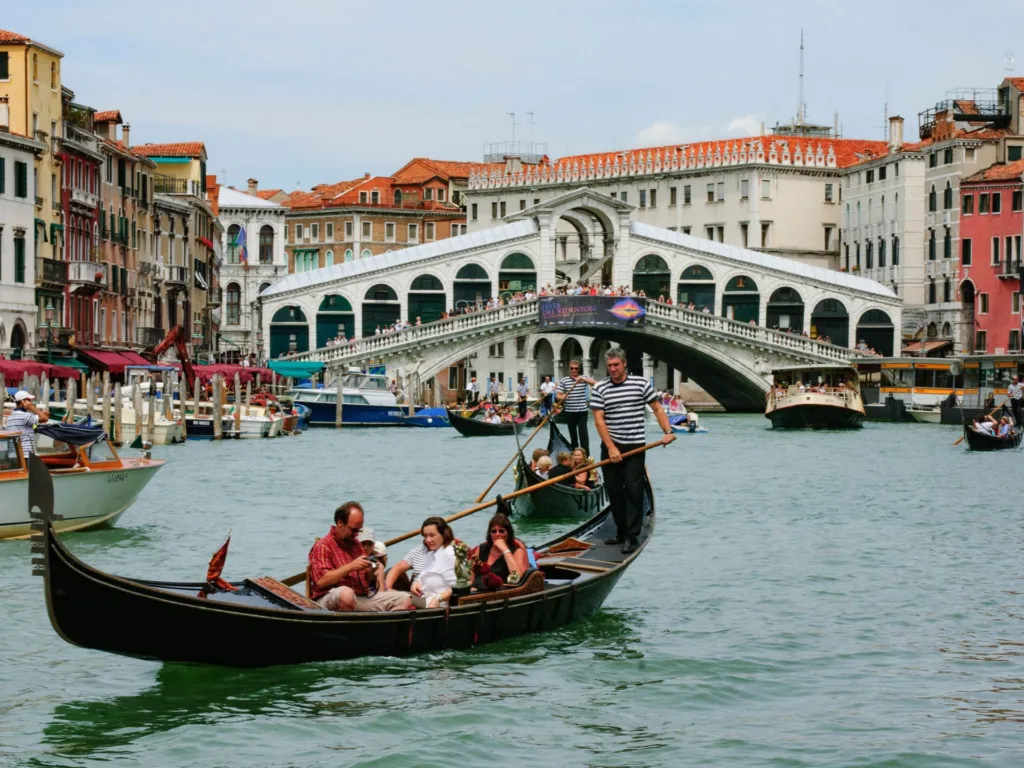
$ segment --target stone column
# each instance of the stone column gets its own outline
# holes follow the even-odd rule
[[[649,354],[645,353],[643,355],[643,375],[646,380],[651,380],[654,374],[654,360]]]

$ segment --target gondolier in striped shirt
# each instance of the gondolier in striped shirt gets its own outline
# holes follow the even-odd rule
[[[571,447],[582,447],[588,457],[590,453],[587,419],[589,395],[587,385],[592,386],[596,385],[596,381],[581,374],[581,362],[573,359],[569,364],[569,375],[559,381],[556,393],[557,402],[564,409]]]
[[[1011,383],[1007,389],[1007,393],[1010,403],[1012,414],[1017,427],[1022,426],[1022,415],[1024,415],[1024,408],[1021,407],[1024,405],[1024,388],[1019,375],[1014,375]]]
[[[636,551],[643,521],[643,508],[645,452],[622,460],[621,455],[644,445],[646,438],[646,418],[645,405],[650,405],[664,434],[662,443],[667,445],[675,440],[668,419],[649,381],[640,376],[628,375],[625,354],[620,347],[612,347],[606,354],[607,377],[594,386],[590,407],[594,414],[596,427],[602,442],[602,459],[611,459],[611,463],[604,466],[604,479],[616,527],[616,536],[605,541],[609,545],[622,544],[621,552],[626,555]]]

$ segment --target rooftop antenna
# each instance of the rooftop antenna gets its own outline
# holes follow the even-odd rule
[[[534,135],[534,126],[536,123],[534,119],[534,112],[527,112],[528,120],[528,124],[530,127],[530,138],[531,150],[532,152],[532,147]]]
[[[882,128],[883,132],[883,140],[888,137],[888,108],[889,86],[888,77],[885,80],[885,98],[883,116],[883,124]]]
[[[1008,50],[1004,55],[1004,71],[1011,74],[1014,70],[1014,54]]]
[[[505,113],[510,116],[512,121],[512,142],[514,146],[515,140],[515,135],[516,123],[515,112]]]
[[[805,121],[804,83],[804,42],[803,29],[801,29],[800,40],[799,69],[799,98],[797,116],[797,123],[802,125]]]

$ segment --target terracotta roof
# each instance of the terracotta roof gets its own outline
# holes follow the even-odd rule
[[[409,162],[393,174],[396,182],[405,184],[420,183],[436,176],[446,180],[453,178],[468,178],[471,174],[490,169],[493,164],[463,161],[434,160],[434,159],[418,157]]]
[[[898,152],[910,152],[923,150],[933,145],[958,139],[994,141],[1012,134],[1009,129],[994,129],[985,127],[971,130],[959,129],[954,133],[941,139],[928,138],[918,142],[902,144]],[[853,165],[869,162],[890,155],[889,145],[884,142],[877,142],[884,145],[880,149],[864,151]]]
[[[119,110],[109,110],[107,111],[97,112],[94,116],[94,123],[116,122],[120,125],[123,121],[121,114]]]
[[[113,141],[105,138],[101,138],[99,139],[102,143],[117,149],[130,155],[138,159],[147,161],[152,165],[154,165],[147,156],[141,154],[135,151],[135,147],[129,148],[125,146],[122,140]]]
[[[264,200],[268,200],[273,197],[279,193],[283,193],[281,189],[272,189],[268,190],[258,190],[256,196]]]
[[[30,38],[24,36],[16,33],[4,30],[0,30],[0,43],[22,43],[31,42]]]
[[[1002,181],[1016,181],[1020,182],[1024,173],[1024,160],[1020,160],[1008,163],[997,163],[981,171],[962,180],[960,183]]]
[[[1012,77],[1007,79],[1005,80],[1019,90],[1024,91],[1024,77]]]
[[[178,143],[155,144],[149,143],[132,147],[133,151],[138,154],[150,157],[179,157],[198,158],[205,154],[205,145],[201,142],[182,142]]]

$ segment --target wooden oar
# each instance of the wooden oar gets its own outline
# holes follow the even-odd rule
[[[1010,400],[1008,397],[1004,402],[991,411],[987,416],[991,416],[992,415],[1004,407]],[[962,442],[963,442],[966,436],[962,435],[959,439],[954,442],[953,447],[958,446]]]
[[[485,489],[475,500],[479,504],[513,463],[519,455],[547,423],[554,414],[553,408],[544,418],[525,442],[521,446],[517,446],[517,450],[498,474]],[[575,382],[570,389],[569,394],[577,385],[581,379],[577,378]]]
[[[506,501],[554,484],[564,479],[564,475],[560,475],[508,494],[501,498]],[[496,505],[499,499],[495,498],[488,501],[474,506],[445,518],[445,523],[450,523]],[[622,459],[637,455],[664,444],[661,439],[643,446],[621,454]],[[422,534],[418,528],[384,542],[388,547]],[[298,584],[305,580],[307,572],[303,571],[280,581],[290,587]],[[574,474],[591,471],[613,462],[610,458],[574,470]]]

